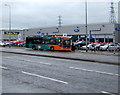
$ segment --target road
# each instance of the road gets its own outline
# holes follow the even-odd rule
[[[2,64],[0,67],[1,70],[2,68],[2,92],[5,93],[110,93],[110,94],[114,93],[118,93],[118,76],[119,78],[118,71],[118,66],[116,65],[103,64],[90,62],[62,59],[43,57],[37,56],[23,55],[7,53],[2,53],[2,58],[1,56]]]

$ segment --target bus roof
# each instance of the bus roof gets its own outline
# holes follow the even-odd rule
[[[62,36],[55,36],[49,37],[51,36],[44,36],[44,37],[33,35],[35,36],[29,36],[25,38],[44,38],[42,39],[46,38],[44,39],[49,38],[47,39],[52,38],[59,38],[70,39],[72,37],[66,36],[68,37]]]
[[[68,37],[60,36],[55,36],[51,38],[59,38],[70,39],[72,37]]]

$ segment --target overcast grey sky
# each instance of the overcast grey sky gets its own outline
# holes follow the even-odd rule
[[[9,8],[8,6],[4,6],[4,4],[7,4],[11,6],[11,24],[12,29],[19,29],[30,28],[47,27],[58,26],[58,16],[61,15],[62,17],[62,23],[63,27],[65,25],[81,24],[85,24],[85,0],[2,0],[2,2],[0,5],[0,9],[2,9],[2,12],[0,12],[0,18],[2,18],[2,26],[0,26],[0,29],[8,29],[9,25]],[[88,0],[88,23],[104,23],[109,22],[110,10],[110,4],[111,0],[94,0]],[[118,8],[117,2],[120,0],[112,0],[113,1],[116,3],[114,4],[116,15],[116,20],[118,15],[117,10],[117,6]]]

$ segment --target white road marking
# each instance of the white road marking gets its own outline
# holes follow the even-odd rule
[[[112,95],[116,95],[111,93],[110,92],[102,91],[101,91],[101,93]]]
[[[6,67],[0,66],[0,68],[5,69],[9,69]]]
[[[119,74],[115,74],[106,72],[98,71],[85,69],[81,68],[74,67],[70,67],[68,68],[79,70],[90,72],[94,72],[104,74],[115,76],[120,76]]]
[[[35,74],[23,71],[21,72],[27,75],[33,76],[46,79],[54,81],[65,84],[68,84],[68,82],[63,81],[52,78],[47,77]]]
[[[41,62],[36,62],[42,64],[51,65],[51,63]]]
[[[17,59],[18,60],[29,62],[38,63],[48,65],[53,65],[51,63],[41,62],[37,62],[29,60],[25,60]],[[11,57],[5,57],[8,59],[14,59]]]
[[[30,62],[43,64],[47,65],[51,65],[51,63],[39,62],[37,62],[29,60],[23,60],[29,62]]]
[[[31,60],[22,60],[25,61],[31,62]]]
[[[6,57],[7,59],[11,59],[13,57]]]

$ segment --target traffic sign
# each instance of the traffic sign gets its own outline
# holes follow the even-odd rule
[[[44,33],[41,33],[41,37],[44,37]]]

